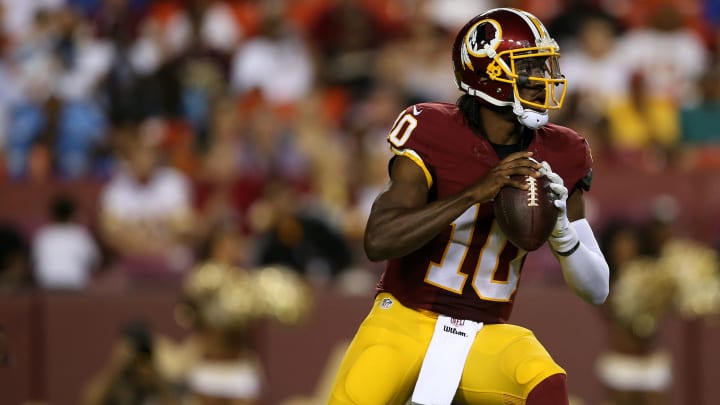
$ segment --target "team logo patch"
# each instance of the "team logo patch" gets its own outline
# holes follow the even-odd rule
[[[461,49],[461,55],[463,63],[471,70],[475,70],[469,56],[482,57],[486,57],[489,49],[496,50],[499,46],[502,35],[501,27],[497,21],[490,19],[484,19],[472,26],[465,37]]]
[[[383,298],[380,304],[380,308],[383,309],[388,309],[393,305],[393,301],[392,300],[388,298]]]

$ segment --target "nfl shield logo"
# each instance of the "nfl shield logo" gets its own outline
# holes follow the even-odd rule
[[[451,321],[452,325],[459,327],[464,325],[464,320],[461,319],[451,318]]]
[[[388,309],[392,306],[393,302],[392,300],[388,298],[384,298],[381,302],[380,307],[383,309]]]

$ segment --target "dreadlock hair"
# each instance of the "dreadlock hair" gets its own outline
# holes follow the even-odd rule
[[[456,104],[463,116],[465,122],[471,130],[477,134],[483,134],[483,125],[480,113],[480,111],[482,104],[480,100],[476,97],[468,94],[462,94],[457,100]]]

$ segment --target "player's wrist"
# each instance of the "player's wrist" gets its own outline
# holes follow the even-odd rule
[[[556,223],[550,237],[561,238],[568,233],[570,228],[569,219],[565,213],[561,213],[558,217]]]
[[[573,254],[579,248],[580,244],[580,240],[576,240],[578,241],[574,244],[574,246],[567,250],[555,250],[554,253],[562,257],[567,257]]]
[[[572,254],[579,246],[580,240],[576,231],[569,225],[569,221],[564,214],[562,217],[558,219],[558,224],[548,240],[549,245],[554,252],[562,256],[566,256]]]

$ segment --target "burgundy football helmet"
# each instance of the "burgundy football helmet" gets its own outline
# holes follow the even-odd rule
[[[560,55],[558,45],[538,18],[531,14],[522,10],[507,8],[498,8],[490,10],[471,19],[457,34],[453,48],[453,61],[456,83],[459,89],[492,105],[499,106],[511,106],[521,123],[531,128],[537,128],[547,123],[547,109],[559,109],[562,105],[565,95],[565,79],[560,72],[558,61]],[[526,100],[521,97],[519,86],[530,86],[545,87],[545,96]]]

